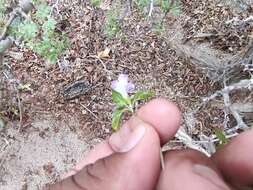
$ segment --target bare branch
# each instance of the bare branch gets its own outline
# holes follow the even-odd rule
[[[182,129],[179,129],[176,135],[176,137],[188,147],[199,151],[205,154],[205,155],[209,157],[211,156],[209,152],[208,152],[200,145],[194,142],[192,138]]]
[[[231,85],[224,87],[223,89],[216,92],[210,96],[208,97],[203,98],[203,102],[207,102],[214,99],[219,96],[230,93],[232,91],[240,89],[249,89],[249,90],[253,88],[253,78],[249,79],[245,79]]]
[[[236,17],[232,19],[227,21],[226,23],[227,25],[240,26],[240,27],[244,26],[248,24],[253,25],[253,17],[252,15],[247,18],[242,20],[241,20]]]

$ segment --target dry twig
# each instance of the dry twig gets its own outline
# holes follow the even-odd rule
[[[99,119],[97,115],[95,114],[88,108],[84,105],[80,103],[81,106],[86,110],[93,116],[95,117],[95,120],[96,118],[99,122]]]
[[[250,16],[245,19],[241,20],[237,18],[237,17],[227,21],[226,24],[228,25],[232,24],[234,26],[240,26],[240,27],[244,26],[248,24],[253,25],[253,17],[252,15]]]
[[[150,0],[150,7],[148,17],[151,17],[153,11],[154,5],[154,0]]]

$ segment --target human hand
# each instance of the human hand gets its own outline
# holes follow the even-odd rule
[[[160,160],[160,146],[172,139],[179,127],[181,119],[181,114],[177,107],[172,103],[162,99],[156,99],[144,106],[128,121],[123,126],[120,131],[114,134],[106,141],[95,147],[85,159],[81,162],[69,173],[67,178],[56,184],[49,187],[52,190],[149,190],[180,190],[184,189],[195,190],[200,190],[204,189],[211,190],[223,190],[253,185],[253,130],[244,133],[234,139],[227,145],[210,158],[207,157],[201,153],[193,150],[186,150],[168,151],[165,155],[165,169],[161,171]]]

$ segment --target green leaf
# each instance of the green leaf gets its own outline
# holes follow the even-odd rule
[[[127,107],[131,102],[129,101],[125,98],[118,92],[114,90],[112,90],[112,99],[115,104],[120,107]]]
[[[3,13],[6,9],[6,0],[0,0],[0,12],[2,12]]]
[[[228,143],[228,140],[225,135],[223,130],[216,128],[215,130],[215,134],[219,140],[221,145],[224,145]]]
[[[123,107],[119,107],[113,112],[112,121],[112,128],[115,132],[116,131],[119,129],[121,119],[125,110],[125,108]]]
[[[136,3],[138,8],[142,11],[144,11],[144,8],[148,6],[150,2],[150,0],[137,0]]]
[[[49,16],[50,12],[50,8],[47,4],[43,3],[43,4],[38,5],[36,13],[36,15],[35,15],[38,20],[44,20]]]
[[[19,37],[23,38],[26,41],[28,41],[36,37],[38,32],[38,28],[37,24],[34,23],[30,21],[25,21],[25,22],[19,25],[18,27],[18,31],[16,32],[16,36]]]
[[[175,16],[179,16],[181,12],[179,5],[175,4],[172,8],[171,11],[174,17]]]
[[[170,4],[168,0],[161,0],[160,3],[161,8],[164,13],[165,13],[169,10],[170,6]]]
[[[59,39],[55,37],[54,38],[50,37],[51,38],[45,37],[43,40],[37,43],[34,43],[33,48],[34,52],[35,52],[51,63],[56,63],[57,60],[60,55],[66,50],[68,46],[67,43],[67,39]]]
[[[99,7],[101,3],[101,0],[91,0],[91,2],[92,6],[97,7]]]
[[[139,91],[131,98],[131,101],[133,105],[138,101],[143,100],[147,100],[153,97],[154,95],[155,94],[151,92]]]
[[[55,27],[57,22],[52,18],[49,18],[42,26],[42,28],[44,35],[49,36],[50,36],[54,33]]]

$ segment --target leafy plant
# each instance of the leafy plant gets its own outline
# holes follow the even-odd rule
[[[137,6],[139,10],[144,11],[145,7],[147,7],[149,5],[150,1],[151,0],[137,0],[136,3]]]
[[[219,146],[222,146],[228,143],[228,139],[226,137],[226,135],[225,135],[223,130],[217,128],[214,130],[215,134],[219,140]]]
[[[37,43],[33,46],[32,47],[33,50],[41,56],[45,58],[47,60],[52,63],[55,63],[57,60],[59,55],[66,49],[67,45],[67,40],[65,39],[64,41],[63,39],[59,40],[57,38],[53,40],[51,39],[53,38],[46,38],[46,37],[39,43]]]
[[[49,17],[50,12],[50,8],[47,4],[43,3],[41,5],[40,3],[37,7],[36,13],[35,15],[36,19],[40,20],[38,21],[43,21]]]
[[[45,3],[40,1],[36,1],[36,13],[31,15],[32,20],[29,20],[17,17],[11,24],[7,34],[17,39],[21,40],[25,47],[29,48],[51,63],[55,63],[60,55],[67,49],[68,45],[68,41],[64,34],[57,33],[55,30],[57,22],[50,14],[50,7]]]
[[[101,3],[101,0],[91,0],[91,5],[95,7],[99,7]]]
[[[0,12],[3,13],[5,11],[6,7],[6,0],[0,0]]]
[[[119,126],[120,126],[120,122],[124,113],[127,112],[133,114],[136,106],[139,101],[147,100],[154,96],[154,94],[150,92],[140,91],[138,91],[131,96],[127,95],[134,90],[134,86],[132,83],[128,82],[128,76],[126,75],[120,74],[118,80],[113,82],[112,85],[113,90],[112,93],[112,98],[113,102],[117,105],[113,113],[112,120],[112,128],[114,131],[118,130]]]
[[[180,9],[179,2],[177,1],[175,1],[171,8],[171,11],[174,16],[179,16],[181,11]]]
[[[161,14],[163,14],[164,15],[161,20],[156,21],[154,25],[154,31],[159,34],[160,34],[164,31],[163,21],[167,13],[170,12],[175,16],[177,16],[180,14],[180,10],[179,1],[177,0],[154,0],[154,7],[156,7],[160,8]],[[113,8],[107,12],[106,19],[105,33],[108,38],[111,39],[117,35],[121,30],[121,27],[118,19],[117,8]],[[149,10],[151,1],[149,0],[136,0],[132,2],[134,2],[138,9],[140,11],[144,14]],[[100,0],[92,0],[90,1],[94,3],[93,7],[94,6],[99,2],[96,1],[102,1]]]
[[[31,40],[36,37],[39,31],[38,27],[40,27],[37,24],[31,21],[26,20],[23,23],[19,24],[18,28],[17,26],[17,31],[15,32],[16,36],[16,37],[21,38],[23,39],[21,40],[27,41]]]
[[[159,5],[161,9],[164,13],[167,13],[169,10],[170,6],[170,2],[167,0],[159,0]]]

